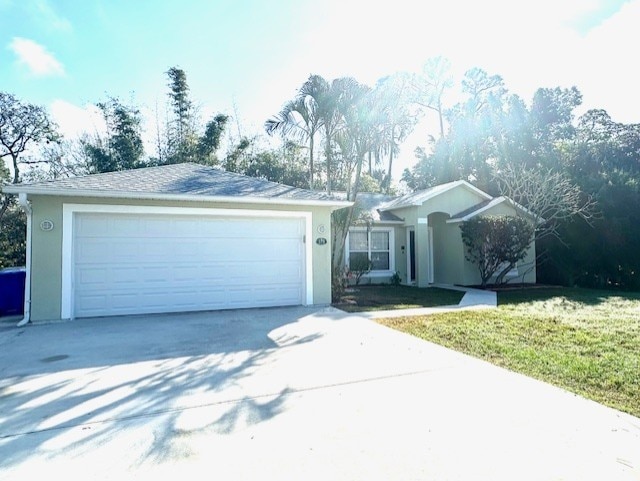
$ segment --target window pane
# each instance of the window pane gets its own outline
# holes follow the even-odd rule
[[[371,235],[372,251],[389,251],[389,232],[372,232]]]
[[[360,270],[366,268],[368,261],[368,254],[365,252],[351,252],[349,256],[349,269],[353,271],[356,270]]]
[[[372,266],[372,270],[389,270],[389,252],[372,252],[371,255]]]
[[[367,233],[366,231],[350,231],[349,236],[349,251],[368,251]]]

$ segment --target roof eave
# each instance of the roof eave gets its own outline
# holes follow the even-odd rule
[[[418,201],[405,203],[388,207],[382,207],[378,210],[385,211],[409,207],[420,206],[427,201],[460,186],[465,188],[488,200],[492,199],[492,196],[474,186],[468,182],[463,180],[459,180],[450,183],[446,188],[435,192],[431,192],[424,197],[419,199]]]
[[[506,202],[516,209],[518,209],[534,219],[536,218],[530,211],[521,205],[514,201],[504,196],[500,196],[502,197],[495,198],[490,202],[486,205],[460,218],[454,218],[446,220],[446,223],[452,224],[457,223],[465,222],[478,215],[504,202]]]
[[[80,190],[58,189],[43,189],[13,186],[4,186],[3,193],[16,194],[24,193],[30,195],[42,195],[68,197],[83,197],[144,200],[188,201],[199,202],[221,202],[251,204],[280,205],[329,206],[337,209],[351,206],[353,203],[349,201],[310,199],[298,199],[271,197],[243,196],[221,196],[181,194],[147,193],[120,191]]]
[[[375,224],[386,224],[401,225],[405,224],[405,221],[401,220],[377,220],[372,222]]]
[[[388,206],[382,206],[377,210],[384,211],[388,211],[395,210],[403,208],[418,206],[422,205],[422,203],[420,202],[415,202],[411,203],[404,203],[396,205]]]

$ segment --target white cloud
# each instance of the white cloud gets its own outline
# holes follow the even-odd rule
[[[99,109],[94,105],[90,104],[80,107],[64,100],[60,99],[56,99],[51,103],[50,108],[51,115],[53,119],[59,127],[59,131],[66,139],[74,139],[79,137],[83,134],[103,134],[106,130],[106,125]]]
[[[14,37],[8,47],[15,53],[18,58],[18,63],[26,66],[32,75],[39,76],[63,76],[65,73],[63,65],[43,46],[32,40],[19,37]]]

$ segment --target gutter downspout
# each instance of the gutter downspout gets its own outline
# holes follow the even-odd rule
[[[32,209],[31,204],[25,193],[20,193],[18,199],[19,205],[23,208],[27,215],[26,232],[26,266],[25,281],[24,304],[24,314],[22,319],[18,322],[17,327],[22,327],[30,322],[31,292],[31,283],[30,279],[31,275],[31,242],[32,220]]]

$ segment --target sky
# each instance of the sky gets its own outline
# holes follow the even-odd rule
[[[509,91],[529,102],[538,87],[578,87],[584,96],[580,113],[592,108],[604,108],[617,122],[640,123],[640,71],[635,53],[640,42],[640,0],[395,0],[391,1],[347,0],[0,0],[0,88],[27,102],[45,106],[67,138],[99,128],[93,105],[109,95],[140,104],[148,120],[147,132],[155,130],[155,109],[166,104],[166,70],[175,65],[185,70],[192,95],[205,119],[219,111],[237,118],[231,129],[245,135],[260,132],[265,119],[276,113],[312,73],[330,79],[347,75],[369,85],[397,71],[419,71],[428,58],[442,55],[451,61],[455,79],[474,66],[502,76]],[[427,145],[428,134],[437,134],[435,120],[426,117],[403,145],[393,173],[396,177],[415,162],[414,148]]]

